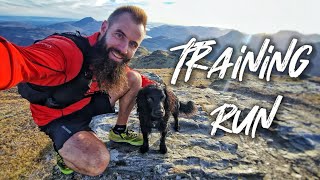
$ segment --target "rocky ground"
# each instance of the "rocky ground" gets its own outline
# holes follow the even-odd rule
[[[51,147],[43,153],[39,153],[38,162],[47,168],[33,169],[31,174],[23,178],[50,179],[320,179],[320,173],[320,93],[320,78],[310,78],[302,80],[294,80],[283,77],[274,77],[271,82],[258,81],[256,77],[249,75],[243,82],[220,80],[205,80],[205,76],[201,73],[194,73],[190,82],[186,83],[179,81],[177,85],[171,87],[181,101],[193,100],[197,105],[198,113],[191,117],[180,116],[180,132],[176,132],[171,128],[167,139],[168,153],[164,155],[159,153],[159,133],[152,133],[150,140],[150,151],[145,154],[141,154],[138,147],[110,142],[107,134],[116,121],[116,114],[101,115],[93,118],[91,125],[93,129],[106,144],[111,154],[111,160],[109,168],[101,175],[97,177],[89,177],[76,173],[67,176],[60,173],[55,164]],[[255,138],[250,137],[252,128],[248,137],[242,132],[238,134],[227,133],[219,129],[214,136],[209,135],[212,128],[211,123],[215,121],[216,116],[209,116],[210,112],[226,103],[235,104],[243,113],[240,118],[244,118],[254,105],[266,108],[269,112],[278,94],[284,96],[279,109],[273,122],[269,129],[263,129],[259,123]],[[164,69],[162,70],[147,70],[160,75],[168,85],[172,74],[172,70]],[[139,132],[139,125],[137,115],[134,110],[130,117],[129,127]],[[223,125],[231,129],[232,119],[228,119]]]

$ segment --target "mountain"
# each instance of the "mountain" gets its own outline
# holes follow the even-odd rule
[[[29,22],[22,22],[12,21],[8,21],[4,22],[0,21],[0,28],[12,27],[15,28],[23,28],[30,29],[38,27]]]
[[[18,45],[23,46],[27,46],[34,43],[35,39],[36,40],[42,39],[49,35],[55,33],[55,31],[54,30],[39,28],[26,28],[20,27],[22,28],[12,27],[0,27],[0,35],[4,37],[8,40]]]
[[[223,35],[227,33],[229,30],[225,30],[213,27],[190,26],[186,26],[166,25],[160,25],[162,26],[155,27],[150,30],[147,34],[153,38],[156,37],[160,36],[164,36],[169,38],[175,41],[184,42],[190,39],[190,37],[198,37],[198,39],[202,39],[215,38]]]
[[[0,22],[23,22],[31,24],[37,26],[42,26],[51,24],[55,23],[71,21],[75,21],[75,19],[69,18],[62,18],[48,17],[44,17],[26,16],[0,16]]]
[[[89,35],[99,30],[102,23],[101,21],[98,21],[91,17],[88,17],[84,18],[80,20],[73,23],[71,24],[74,26],[82,29],[82,31],[81,32],[85,34]]]
[[[318,76],[319,78],[320,74],[320,42],[316,43],[314,43],[313,46],[313,50],[310,63],[307,68],[306,70],[308,73],[309,74],[313,76]]]
[[[94,18],[90,17],[86,17],[82,19],[71,24],[74,26],[78,27],[82,27],[94,22],[96,22],[96,20]]]
[[[248,35],[240,32],[240,31],[235,30],[231,30],[231,31],[224,35],[217,38],[215,38],[219,46],[219,44],[228,44],[232,45],[236,43],[247,43],[248,39]]]
[[[156,36],[158,37],[144,39],[141,45],[145,47],[149,50],[151,51],[160,50],[167,50],[171,47],[175,46],[176,45],[180,45],[179,42],[179,40],[170,38],[171,37],[161,36]]]
[[[157,69],[170,68],[174,68],[178,62],[179,60],[180,54],[175,52],[170,52],[162,50],[158,50],[151,52],[146,49],[146,48],[142,47],[141,46],[136,53],[135,57],[130,61],[129,66],[133,68],[146,69]],[[200,63],[198,64],[209,66],[211,66],[211,62],[207,61],[206,59],[202,59]],[[186,68],[185,64],[182,68]],[[190,58],[190,56],[187,57]]]
[[[48,29],[58,32],[74,32],[78,30],[79,31],[83,31],[83,29],[79,27],[73,26],[71,23],[67,22],[63,22],[61,23],[57,23],[49,25],[43,27],[41,28]]]
[[[165,68],[171,68],[176,66],[178,60],[178,56],[176,56],[173,54],[166,51],[159,50],[155,50],[157,51],[154,51],[150,54],[146,56],[140,56],[142,57],[132,59],[131,64],[130,62],[130,67],[135,68],[150,68],[154,69]]]
[[[316,34],[308,35],[304,35],[300,33],[293,31],[281,31],[277,33],[273,34],[257,34],[251,35],[240,32],[236,30],[232,30],[226,34],[215,39],[217,44],[213,45],[213,50],[206,58],[207,60],[215,62],[227,47],[232,47],[234,51],[232,57],[231,61],[235,62],[239,55],[246,55],[240,52],[240,50],[243,45],[247,45],[247,51],[251,51],[257,56],[262,45],[265,39],[269,37],[270,41],[269,47],[271,45],[276,46],[274,51],[280,51],[282,54],[283,58],[293,38],[297,38],[298,42],[295,49],[296,50],[303,45],[308,44],[313,46],[313,50],[312,54],[307,58],[303,53],[300,58],[306,58],[310,60],[310,64],[303,73],[305,75],[320,76],[320,72],[318,69],[320,65],[320,35]],[[283,72],[287,75],[287,69]],[[279,73],[278,71],[274,70],[274,73]],[[270,55],[270,53],[266,53],[266,55]]]
[[[309,34],[311,35],[306,34],[302,34],[298,32],[294,31],[290,31],[286,30],[288,31],[280,31],[272,35],[272,37],[276,40],[280,41],[284,41],[289,40],[293,38],[297,38],[299,40],[303,42],[313,43],[318,42],[320,42],[320,35],[318,34]]]
[[[297,46],[300,46],[304,44],[312,44],[320,41],[320,35],[316,34],[310,35],[304,35],[300,33],[293,31],[281,31],[277,33],[273,34],[256,34],[252,35],[243,33],[236,30],[232,30],[226,34],[215,39],[217,44],[213,46],[215,52],[217,52],[215,58],[207,58],[210,60],[216,60],[217,56],[221,54],[226,47],[230,46],[234,48],[238,52],[243,45],[247,45],[248,48],[257,54],[260,49],[262,44],[266,38],[270,39],[270,45],[274,45],[276,50],[280,50],[284,54],[293,38],[297,38],[298,40]]]
[[[27,18],[26,22],[20,22],[16,20],[12,21],[0,21],[0,35],[4,37],[10,41],[16,44],[23,46],[31,45],[35,41],[46,37],[54,33],[58,32],[74,32],[79,31],[85,35],[90,35],[100,29],[101,22],[89,17],[84,18],[78,21],[66,21],[60,23],[61,19],[52,19],[51,24],[47,24],[50,18],[38,18],[34,19],[30,17],[31,18]],[[9,20],[13,20],[10,17]],[[69,20],[68,18],[63,20]],[[37,22],[37,25],[33,22]],[[21,18],[24,19],[26,18]]]
[[[213,39],[217,42],[215,43],[217,44],[213,45],[213,52],[209,54],[206,58],[209,60],[213,61],[217,60],[220,55],[226,48],[227,47],[233,47],[236,52],[237,52],[237,47],[241,47],[239,45],[248,43],[248,35],[242,33],[236,30],[231,30],[226,34],[217,38]]]
[[[140,46],[139,47],[135,54],[134,58],[140,58],[146,56],[147,56],[152,53],[145,48],[146,47]]]
[[[78,21],[74,21],[58,23],[53,24],[46,26],[42,27],[45,28],[47,28],[52,30],[56,30],[59,32],[73,32],[78,31],[86,35],[90,35],[99,30],[100,27],[102,22],[101,21],[97,21],[93,18],[91,17],[87,17]]]

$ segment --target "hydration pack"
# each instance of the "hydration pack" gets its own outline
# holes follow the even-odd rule
[[[88,60],[86,55],[91,46],[90,45],[88,39],[80,35],[80,33],[56,33],[52,35],[57,35],[65,37],[71,39],[77,46],[81,51],[83,55],[83,61],[81,69],[77,76],[71,80],[63,84],[56,86],[42,86],[29,83],[18,83],[18,91],[21,96],[26,99],[31,103],[40,105],[56,109],[62,109],[81,100],[86,97],[93,96],[91,95],[86,95],[86,93],[89,89],[90,84],[92,80],[92,71],[90,71],[89,66]]]

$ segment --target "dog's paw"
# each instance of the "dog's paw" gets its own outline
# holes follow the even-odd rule
[[[149,151],[149,147],[147,146],[141,146],[140,148],[140,152],[143,153],[145,153]]]
[[[160,146],[160,151],[162,154],[166,154],[167,152],[167,147],[165,146]]]
[[[174,129],[177,133],[178,132],[180,131],[180,126],[175,126]]]

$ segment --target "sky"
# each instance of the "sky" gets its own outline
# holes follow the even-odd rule
[[[136,5],[144,9],[148,13],[149,22],[156,22],[170,24],[193,26],[208,26],[221,28],[234,29],[250,34],[259,33],[274,33],[283,30],[291,30],[298,31],[305,34],[320,34],[320,0],[148,0],[59,0],[0,0],[0,15],[36,16],[74,18],[79,19],[90,16],[98,20],[103,20],[107,18],[113,10],[122,5]]]

